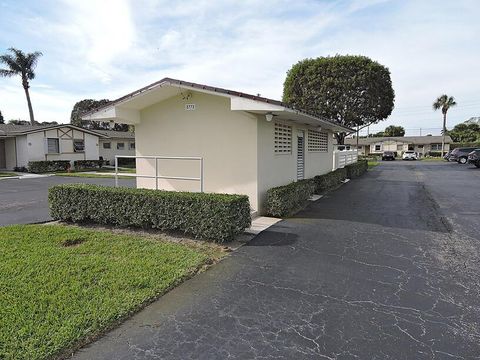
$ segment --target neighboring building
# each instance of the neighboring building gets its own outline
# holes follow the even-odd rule
[[[155,167],[162,178],[157,179],[137,177],[137,187],[156,188],[156,180],[160,189],[192,191],[200,190],[200,183],[178,177],[203,178],[204,192],[247,194],[254,211],[262,212],[266,191],[270,188],[331,171],[333,160],[333,132],[353,132],[335,122],[318,118],[288,107],[279,101],[199,84],[166,78],[83,115],[84,120],[112,121],[135,125],[136,156],[191,157],[203,157],[203,172],[197,160],[164,159],[158,160],[137,158],[137,175],[155,176]]]
[[[20,125],[0,124],[0,169],[12,169],[16,167],[26,167],[29,161],[54,160],[97,160],[99,157],[99,139],[107,136],[91,131],[68,124],[52,125],[43,126],[41,125]]]
[[[94,130],[97,132],[102,134],[106,136],[106,138],[101,138],[99,146],[99,155],[103,160],[108,161],[109,165],[114,165],[116,155],[125,156],[135,155],[135,133],[131,132],[126,132],[107,130]]]
[[[442,136],[406,136],[402,137],[379,137],[359,138],[358,141],[359,145],[358,149],[359,155],[381,154],[385,151],[395,151],[400,157],[403,152],[409,150],[417,152],[421,156],[427,155],[431,152],[436,153],[441,152],[442,146]],[[357,139],[355,138],[347,138],[345,141],[345,145],[350,145],[352,149],[356,149]],[[450,149],[450,143],[452,143],[450,136],[445,136],[445,150],[447,153]]]

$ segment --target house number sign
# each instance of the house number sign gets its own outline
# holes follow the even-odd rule
[[[195,104],[185,104],[185,110],[188,111],[194,111],[195,109]]]

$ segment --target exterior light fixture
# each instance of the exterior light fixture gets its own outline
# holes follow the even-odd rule
[[[272,121],[272,120],[275,115],[273,113],[269,112],[270,113],[265,114],[266,121],[268,122]]]

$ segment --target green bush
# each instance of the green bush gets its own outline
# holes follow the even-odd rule
[[[315,188],[315,185],[312,179],[308,179],[290,183],[286,185],[272,188],[267,191],[265,204],[265,210],[268,216],[284,217],[289,215],[300,209],[313,193]]]
[[[251,223],[250,208],[248,197],[244,195],[213,194],[165,191],[144,189],[118,188],[84,184],[66,184],[50,187],[49,192],[49,204],[51,217],[57,220],[73,222],[87,222],[124,227],[139,227],[182,232],[198,238],[210,239],[219,242],[229,241],[249,227]]]
[[[320,194],[339,185],[341,182],[347,178],[347,168],[340,168],[336,170],[323,175],[319,175],[314,177],[315,189],[315,194]]]
[[[441,157],[442,155],[441,151],[429,151],[427,154],[427,156],[432,157]]]
[[[350,164],[345,167],[347,171],[347,178],[352,179],[356,178],[360,176],[365,173],[368,169],[368,161],[366,160],[358,160],[356,163]]]
[[[52,160],[48,161],[30,161],[28,164],[28,172],[35,173],[44,173],[49,172],[66,171],[71,166],[69,160]]]
[[[96,168],[100,168],[103,166],[104,162],[103,160],[78,160],[74,161],[74,167],[76,170],[87,169]]]

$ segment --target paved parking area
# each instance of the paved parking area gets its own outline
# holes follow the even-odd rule
[[[50,176],[50,177],[15,179],[4,179],[0,180],[0,226],[15,224],[22,224],[42,222],[50,220],[48,205],[48,188],[56,184],[71,183],[81,183],[98,184],[110,186],[114,186],[114,180],[106,178],[82,178],[72,177]],[[125,186],[134,186],[136,180],[132,179],[120,179],[120,185]]]
[[[361,178],[350,182],[326,196],[292,218],[281,221],[241,248],[219,264],[179,286],[96,342],[76,353],[75,359],[347,359],[478,359],[480,352],[480,191],[480,170],[450,163],[407,162],[397,161],[382,164]]]

